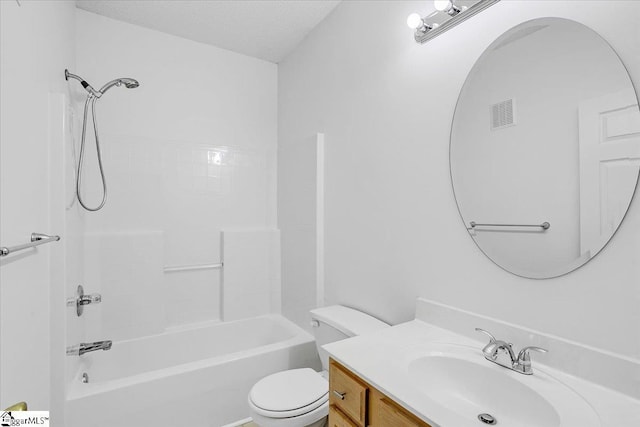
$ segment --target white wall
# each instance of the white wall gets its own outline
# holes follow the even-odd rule
[[[65,252],[70,251],[66,231],[79,226],[80,222],[74,216],[65,225],[63,163],[66,125],[62,122],[68,102],[64,68],[74,66],[74,2],[22,1],[20,7],[15,1],[1,1],[0,6],[1,23],[0,90],[1,95],[0,118],[1,143],[0,148],[0,243],[4,246],[26,243],[33,231],[61,235],[64,240],[4,258],[0,263],[0,409],[24,399],[33,410],[51,410],[54,423],[62,425],[62,366],[64,359],[65,274]]]
[[[413,11],[427,13],[428,2],[348,2],[343,2],[279,67],[279,142],[281,149],[300,142],[320,131],[326,134],[326,275],[325,282],[327,303],[341,303],[361,308],[395,324],[412,318],[417,295],[635,358],[640,359],[640,262],[640,203],[634,200],[626,219],[608,246],[591,262],[570,275],[543,281],[519,278],[498,268],[479,251],[460,221],[450,183],[448,154],[451,120],[460,89],[471,67],[488,45],[506,30],[524,21],[544,16],[560,16],[586,24],[605,38],[619,54],[637,86],[640,82],[639,2],[555,1],[503,1],[424,45],[416,44],[404,20]]]
[[[322,263],[323,225],[323,193],[322,189],[324,172],[324,135],[316,134],[295,142],[295,144],[281,145],[278,152],[278,222],[282,235],[282,314],[303,327],[310,329],[309,310],[316,308],[323,297],[323,275],[324,271]]]
[[[163,266],[171,266],[218,263],[221,258],[221,229],[273,229],[276,225],[276,160],[277,68],[275,64],[78,10],[77,15],[77,73],[97,88],[115,77],[131,77],[140,81],[140,87],[135,89],[115,88],[106,93],[97,105],[105,170],[109,191],[107,203],[101,211],[87,215],[87,292],[103,292],[103,303],[98,307],[89,307],[92,339],[120,339],[160,332],[167,327],[193,322],[219,319],[221,315],[221,272],[217,270],[162,274]],[[90,204],[96,205],[102,195],[95,162],[93,138],[88,137],[89,157],[84,193]]]

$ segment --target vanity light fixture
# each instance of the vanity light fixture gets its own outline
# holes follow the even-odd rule
[[[411,14],[407,19],[407,25],[414,30],[414,37],[416,41],[421,44],[443,33],[501,0],[435,0],[434,5],[435,11],[425,17],[415,13]]]
[[[436,10],[441,12],[445,12],[451,16],[455,16],[467,7],[461,8],[456,6],[452,0],[434,0],[434,6]]]

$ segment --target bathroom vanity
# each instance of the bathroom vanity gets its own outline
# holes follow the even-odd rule
[[[607,370],[611,379],[616,371],[624,373],[624,361],[584,347],[573,348],[573,343],[482,316],[456,310],[419,298],[415,320],[375,332],[336,342],[323,346],[331,358],[329,370],[330,427],[390,427],[437,426],[474,427],[489,425],[540,427],[627,427],[640,425],[640,401],[633,391],[633,380],[628,374],[629,392],[621,379],[606,384],[596,372]],[[550,353],[530,355],[532,374],[527,375],[491,362],[483,351],[491,343],[473,327],[485,328],[507,343],[513,342],[514,351],[533,345],[545,346]],[[581,358],[580,365],[570,362]]]
[[[432,427],[423,421],[389,397],[381,392],[335,360],[331,359],[329,372],[330,392],[329,400],[330,404],[329,419],[329,427],[401,426],[412,427]]]

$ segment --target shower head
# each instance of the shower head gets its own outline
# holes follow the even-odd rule
[[[99,90],[95,90],[91,85],[78,75],[73,74],[69,72],[65,68],[65,79],[67,80],[70,78],[78,80],[82,85],[88,93],[96,98],[100,98],[107,90],[114,86],[119,86],[123,85],[127,88],[131,89],[139,87],[139,83],[137,80],[130,78],[119,78],[111,81],[106,84]]]
[[[102,87],[99,91],[102,95],[108,90],[114,86],[119,86],[123,85],[127,88],[131,89],[139,87],[139,83],[137,80],[130,78],[119,78],[109,82]]]
[[[123,84],[125,84],[126,88],[136,88],[139,86],[139,82],[137,80],[128,78],[123,78],[122,81]]]

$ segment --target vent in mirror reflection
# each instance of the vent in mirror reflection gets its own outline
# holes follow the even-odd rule
[[[496,104],[491,106],[491,129],[495,130],[514,125],[515,123],[514,108],[514,104],[513,99],[509,99]]]

